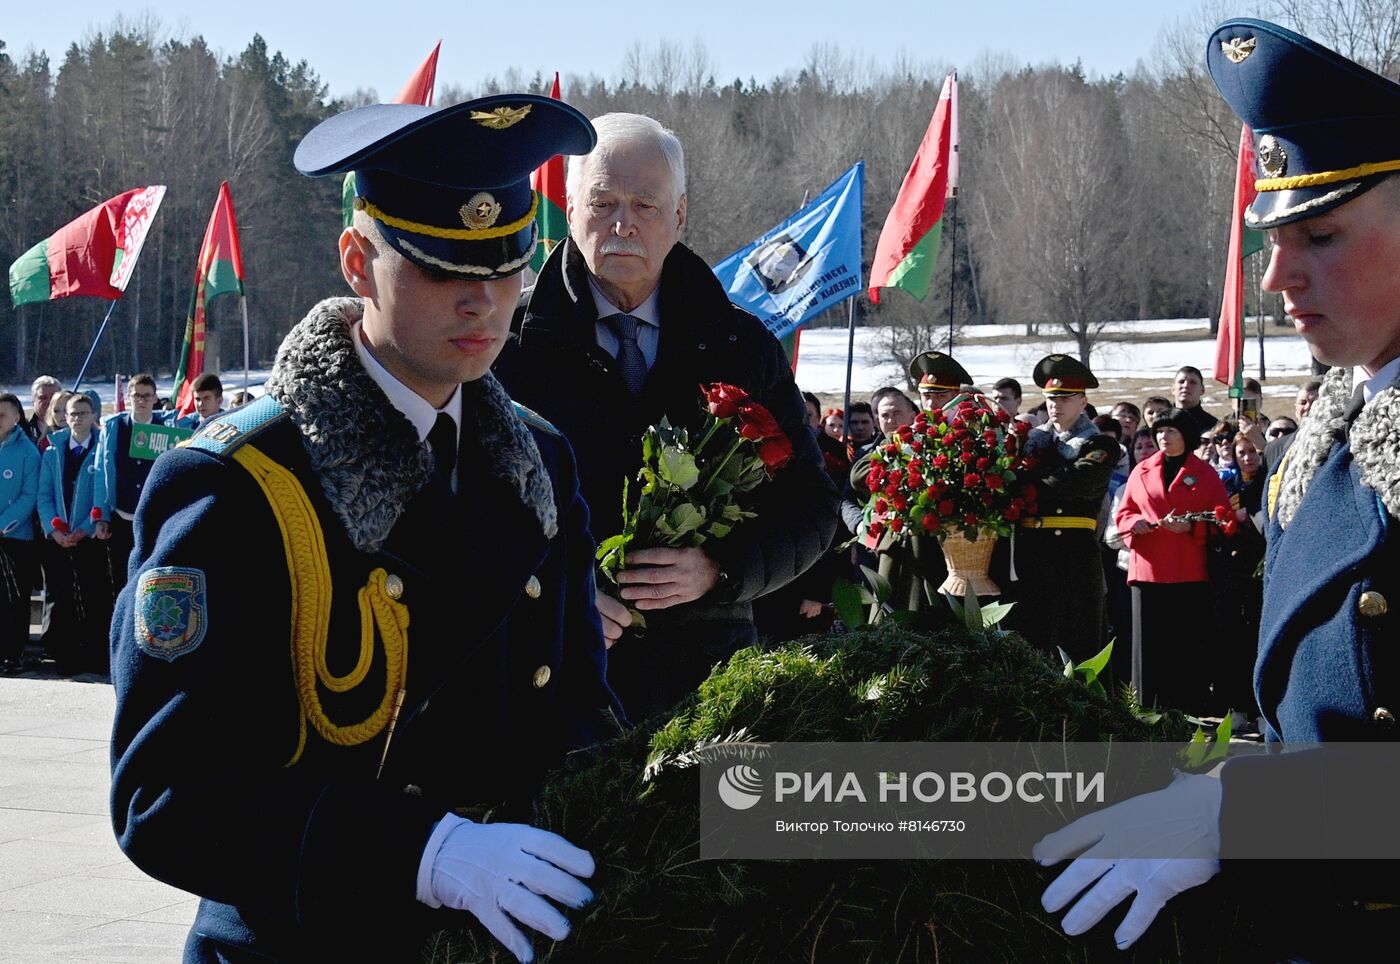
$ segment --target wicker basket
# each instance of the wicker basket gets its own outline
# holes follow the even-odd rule
[[[997,540],[996,533],[981,532],[975,542],[968,540],[960,529],[954,529],[947,533],[941,545],[948,572],[948,576],[939,588],[940,592],[959,597],[967,596],[969,589],[977,596],[999,596],[1002,590],[987,576],[992,552]]]

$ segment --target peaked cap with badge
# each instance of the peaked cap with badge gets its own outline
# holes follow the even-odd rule
[[[1326,47],[1276,24],[1239,17],[1220,24],[1209,38],[1206,54],[1209,73],[1229,106],[1255,133],[1259,194],[1244,215],[1247,226],[1262,230],[1321,214],[1359,195],[1400,169],[1400,85],[1366,69]]]
[[[920,390],[945,391],[958,391],[963,385],[972,384],[972,379],[965,369],[949,355],[936,351],[927,351],[915,357],[911,362],[908,369],[910,378],[916,382]]]
[[[357,191],[354,206],[374,219],[385,237],[405,258],[426,269],[460,275],[469,280],[491,280],[515,274],[527,266],[535,250],[537,198],[529,183],[530,172],[557,154],[587,154],[596,142],[596,133],[584,115],[565,103],[538,95],[504,94],[440,108],[401,104],[372,104],[328,118],[306,135],[297,148],[293,160],[298,171],[312,177],[355,172]]]
[[[1051,354],[1040,360],[1034,368],[1033,377],[1035,384],[1043,390],[1043,394],[1049,397],[1056,397],[1084,393],[1087,389],[1100,387],[1098,381],[1089,368],[1077,359],[1065,354]]]

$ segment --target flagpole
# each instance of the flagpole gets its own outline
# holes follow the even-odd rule
[[[246,394],[249,390],[249,326],[246,302],[246,294],[240,294],[240,303],[242,315],[244,350],[244,369],[243,390]]]
[[[948,353],[952,355],[954,336],[954,318],[956,275],[956,245],[957,223],[956,217],[957,203],[957,189],[955,185],[951,190],[951,214],[952,224],[950,252],[950,283],[949,306],[949,330]]]
[[[1254,259],[1253,265],[1255,288],[1258,293],[1257,299],[1258,338],[1259,350],[1259,382],[1267,381],[1265,366],[1265,322],[1263,308],[1264,303],[1262,285],[1262,280],[1260,276],[1258,259]]]
[[[118,300],[113,299],[83,363],[72,390],[77,393],[82,383],[86,372],[109,322]]]
[[[854,319],[855,297],[847,299],[848,309],[848,351],[843,408],[843,440],[849,447],[849,422],[855,327]]]

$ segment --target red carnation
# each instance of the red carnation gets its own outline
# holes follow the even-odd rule
[[[887,478],[890,485],[898,486],[905,474],[900,470],[896,469],[889,472]]]
[[[57,531],[65,534],[69,532],[69,527],[66,521],[58,516],[54,516],[51,520],[51,528]]]
[[[892,497],[894,495],[900,490],[896,481],[892,480],[887,482],[883,490],[885,494]]]
[[[761,442],[758,447],[758,456],[763,462],[770,476],[789,462],[794,454],[791,442],[786,435],[780,433]]]
[[[980,476],[974,473],[967,473],[963,479],[963,484],[965,488],[975,488],[979,486],[982,480]]]
[[[941,493],[941,491],[936,483],[928,487],[925,493],[927,499],[931,501],[937,499]]]
[[[715,382],[701,388],[711,414],[718,418],[727,419],[739,414],[742,406],[749,398],[749,394],[742,389],[726,383]]]
[[[900,532],[903,527],[903,520],[899,517],[894,517],[889,522],[891,530],[895,532]]]
[[[955,510],[955,506],[953,500],[943,500],[938,505],[938,511],[941,516],[951,516]]]
[[[923,442],[916,440],[911,443],[911,448],[915,453],[919,453],[923,451]]]
[[[1022,493],[1022,497],[1025,503],[1029,504],[1037,501],[1038,491],[1035,485],[1031,483],[1027,483],[1023,488]]]
[[[995,446],[997,443],[997,436],[994,431],[988,430],[983,433],[983,441],[989,446]]]
[[[985,471],[991,466],[991,460],[985,457],[979,457],[976,462],[976,467],[978,471]]]
[[[877,538],[883,534],[885,526],[883,522],[877,520],[872,522],[868,527],[867,531],[870,536]]]
[[[960,460],[963,464],[968,465],[972,464],[976,460],[977,456],[972,451],[963,451],[960,455]]]
[[[1004,486],[1004,478],[1000,474],[994,473],[990,473],[985,477],[985,481],[988,488],[995,491],[1000,491]]]
[[[756,403],[747,403],[739,406],[737,412],[740,424],[739,433],[745,437],[755,441],[759,441],[782,434],[779,425],[767,409]]]
[[[875,510],[877,513],[884,514],[888,512],[889,504],[885,498],[880,498],[876,500],[875,506]]]
[[[867,486],[870,492],[879,492],[883,484],[882,476],[876,474],[872,471],[867,477]]]
[[[949,457],[945,454],[941,453],[934,456],[932,460],[933,466],[937,469],[945,469],[949,463]]]
[[[939,523],[936,517],[931,514],[926,514],[922,516],[921,523],[925,531],[931,533],[937,530]]]
[[[908,505],[907,497],[903,493],[899,493],[892,497],[892,503],[896,511],[903,511],[907,509]]]
[[[885,455],[892,456],[897,455],[898,451],[898,447],[893,444],[887,444],[883,450]]]
[[[964,518],[966,525],[970,527],[977,526],[979,521],[976,514],[970,512],[965,514]]]
[[[1030,423],[1018,419],[1013,424],[1013,430],[1018,435],[1027,435],[1031,429]]]
[[[101,521],[103,517],[103,513],[99,507],[94,506],[90,511],[90,518],[94,521]]]

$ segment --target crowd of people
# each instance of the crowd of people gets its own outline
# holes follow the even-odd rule
[[[155,377],[143,372],[127,378],[121,406],[103,420],[101,399],[96,391],[65,391],[53,375],[39,376],[31,387],[32,406],[27,413],[18,395],[0,392],[0,638],[0,675],[16,675],[51,661],[59,674],[108,673],[108,635],[115,597],[126,584],[128,558],[133,548],[133,515],[154,456],[132,454],[132,427],[143,424],[169,425],[189,432],[225,410],[222,382],[214,373],[203,373],[191,382],[194,412],[181,417],[170,398],[158,398]],[[32,600],[37,592],[44,601],[40,652],[30,653]],[[233,408],[246,403],[252,396],[238,391],[231,400]]]
[[[1115,642],[1111,664],[1116,682],[1130,682],[1134,640],[1140,648],[1140,696],[1146,705],[1170,706],[1197,714],[1238,713],[1237,724],[1252,729],[1257,715],[1251,684],[1262,596],[1264,485],[1270,466],[1277,466],[1322,385],[1313,379],[1298,387],[1290,415],[1262,412],[1260,383],[1246,378],[1235,412],[1215,414],[1201,407],[1205,386],[1201,370],[1185,365],[1174,376],[1169,394],[1083,407],[1096,435],[1111,438],[1114,466],[1094,513],[1093,538],[1103,577],[1100,600],[1093,587],[1058,566],[1059,588],[1038,590],[1039,561],[1027,557],[1026,541],[1037,536],[1017,530],[1020,548],[998,549],[991,572],[1007,598],[1028,612],[1008,622],[1055,656],[1061,647],[1075,660],[1089,659],[1110,639]],[[866,491],[859,468],[864,458],[924,409],[940,407],[961,392],[982,393],[1015,419],[1035,427],[1047,424],[1056,389],[1046,389],[1046,400],[1027,406],[1020,380],[1005,376],[990,387],[978,386],[947,356],[926,352],[909,376],[921,384],[919,403],[897,387],[883,387],[844,410],[824,407],[815,394],[804,393],[809,423],[831,480],[843,491],[843,524],[827,557],[792,586],[759,602],[759,630],[770,638],[783,639],[830,628],[836,619],[830,591],[836,577],[862,582],[862,566],[876,569],[876,557],[853,539],[864,535]],[[1076,616],[1070,633],[1050,627],[1040,596],[1049,594],[1069,603]],[[921,367],[948,368],[952,386],[932,389]],[[1009,575],[1010,552],[1016,551],[1017,576]]]

